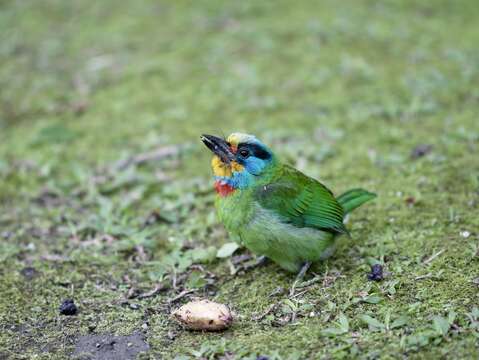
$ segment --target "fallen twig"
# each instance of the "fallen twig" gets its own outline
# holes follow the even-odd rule
[[[444,252],[445,252],[446,249],[443,249],[441,250],[436,253],[432,255],[423,262],[424,265],[428,264],[433,261],[433,260],[439,256]]]
[[[139,299],[142,299],[155,296],[157,294],[163,290],[164,290],[164,287],[162,283],[160,283],[156,285],[155,288],[150,291],[144,293],[139,295],[138,296]]]
[[[304,288],[309,286],[315,283],[320,281],[322,278],[323,277],[316,276],[315,277],[307,281],[302,282],[298,284],[297,284],[296,288]]]
[[[125,299],[133,299],[137,297],[138,297],[138,289],[134,287],[130,287],[126,295],[125,294]]]
[[[181,299],[187,295],[197,291],[199,289],[192,289],[188,290],[184,290],[178,294],[178,295],[173,298],[168,300],[168,303],[173,303]]]
[[[67,262],[72,260],[69,257],[55,254],[45,254],[40,257],[42,260],[56,262]]]
[[[424,275],[418,276],[414,279],[415,281],[431,278],[433,277],[433,274],[431,273],[429,273]]]
[[[309,288],[306,289],[301,291],[297,293],[295,292],[294,294],[290,295],[290,298],[293,299],[301,296],[308,292],[311,289]]]
[[[266,317],[268,315],[276,308],[278,304],[277,303],[273,303],[275,304],[272,304],[262,313],[256,316],[253,316],[252,319],[254,321],[259,321]]]
[[[114,167],[118,170],[124,170],[132,165],[136,165],[145,163],[150,161],[159,160],[168,157],[174,156],[178,154],[183,147],[178,145],[168,145],[146,152],[135,155],[123,160],[117,162]]]
[[[138,257],[141,262],[145,262],[147,259],[148,258],[146,253],[145,252],[144,247],[141,245],[136,245],[135,248],[138,254]]]

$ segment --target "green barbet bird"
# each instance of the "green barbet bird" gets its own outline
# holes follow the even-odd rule
[[[334,253],[336,236],[349,233],[344,224],[345,215],[377,195],[361,189],[353,189],[337,197],[319,181],[309,177],[292,167],[280,162],[271,150],[254,136],[240,133],[233,133],[226,139],[210,135],[202,135],[201,139],[214,154],[212,161],[217,196],[215,204],[219,218],[223,223],[227,231],[241,244],[254,253],[269,258],[287,271],[304,273],[312,262],[325,259]]]

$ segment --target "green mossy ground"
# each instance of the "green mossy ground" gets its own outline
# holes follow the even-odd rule
[[[11,1],[0,4],[0,359],[62,359],[72,354],[79,335],[98,334],[128,335],[143,332],[151,350],[141,358],[205,357],[290,359],[299,358],[478,358],[479,196],[479,8],[476,1],[340,1],[304,2],[138,1],[87,1]],[[342,238],[336,255],[309,274],[310,286],[299,288],[294,298],[286,292],[294,278],[272,264],[231,275],[229,259],[214,259],[215,250],[229,240],[213,215],[209,154],[199,141],[199,133],[226,134],[233,131],[252,132],[272,146],[282,158],[329,185],[336,193],[358,186],[377,192],[379,198],[353,213],[349,223],[353,239]],[[186,332],[170,321],[169,311],[192,296],[206,297],[230,304],[239,316],[233,327],[222,334]],[[121,167],[118,161],[173,144],[173,156]],[[73,298],[81,310],[76,317],[59,316],[58,307],[64,298]],[[382,262],[389,276],[379,283],[366,280],[371,263]],[[169,288],[144,299],[135,296],[153,290],[157,283]],[[172,303],[172,299],[186,289],[196,291]],[[192,267],[192,263],[203,263],[204,269]],[[273,310],[258,320],[273,305]]]

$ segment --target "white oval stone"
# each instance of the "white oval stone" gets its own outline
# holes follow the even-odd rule
[[[184,305],[172,312],[173,317],[181,324],[192,330],[202,330],[213,331],[226,329],[233,323],[233,317],[231,312],[227,306],[223,304],[217,303],[207,300],[198,300],[196,301],[192,301]]]

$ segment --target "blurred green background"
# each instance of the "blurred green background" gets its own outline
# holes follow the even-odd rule
[[[63,358],[77,349],[79,335],[105,334],[128,335],[141,330],[150,346],[149,357],[251,357],[266,355],[272,358],[368,358],[477,356],[477,278],[479,163],[478,151],[479,71],[479,7],[476,1],[217,1],[83,1],[5,1],[0,3],[0,324],[0,358]],[[272,265],[233,275],[231,260],[215,259],[216,250],[229,240],[214,216],[209,154],[199,140],[200,133],[227,134],[234,131],[253,133],[273,148],[281,158],[326,183],[336,194],[357,185],[379,193],[378,200],[355,214],[350,224],[353,240],[343,239],[337,256],[316,269],[318,280],[301,296],[290,300],[286,294],[268,296],[278,288],[288,288],[293,278]],[[187,289],[193,295],[213,298],[230,304],[242,317],[226,334],[197,334],[184,332],[168,320],[173,298]],[[153,297],[127,300],[139,308],[118,303],[131,291],[146,292],[157,284],[170,285],[177,276],[180,283]],[[365,275],[373,262],[383,262],[392,276],[379,285],[367,283]],[[74,297],[81,310],[80,316],[67,319],[58,315],[58,304],[66,297]],[[397,328],[386,327],[386,317],[404,320]],[[253,320],[274,304],[275,310],[260,320]],[[194,269],[199,262],[208,270]],[[366,319],[376,318],[384,327]]]

